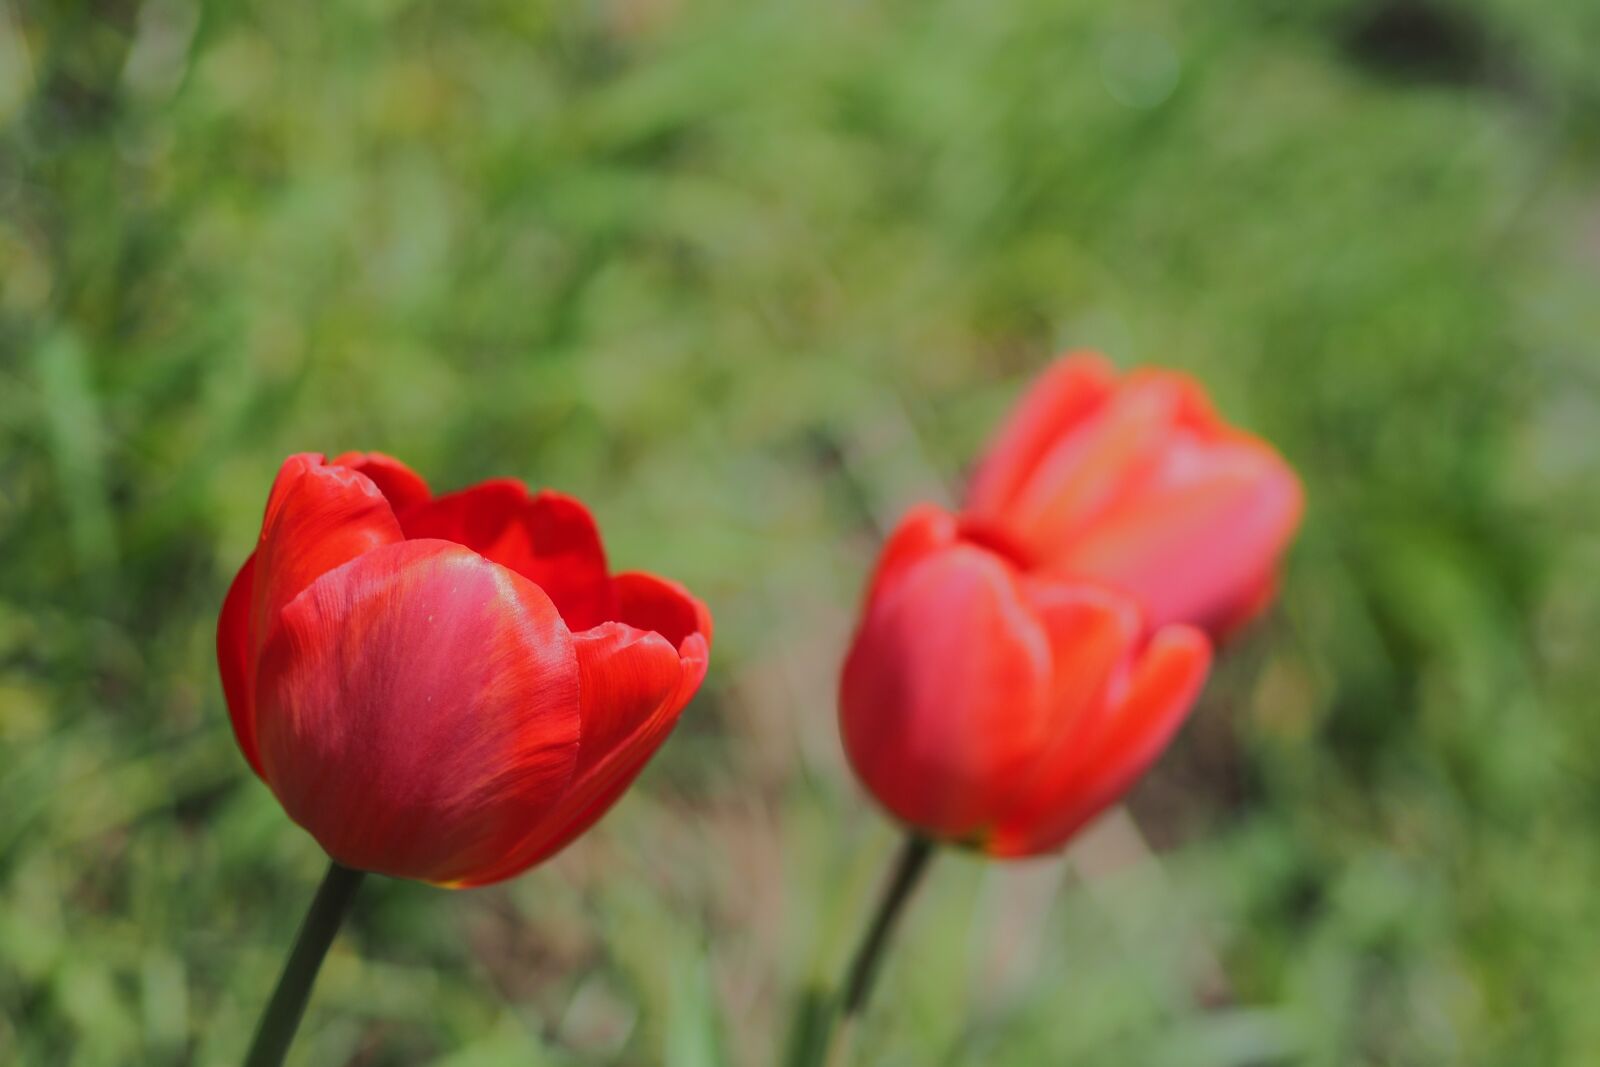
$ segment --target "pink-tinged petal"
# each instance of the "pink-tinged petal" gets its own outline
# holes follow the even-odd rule
[[[302,454],[290,457],[281,468],[270,494],[256,555],[256,576],[251,628],[253,647],[259,651],[282,607],[323,574],[379,546],[403,540],[403,534],[385,497],[367,477],[347,468],[324,465],[321,456]]]
[[[355,470],[369,478],[389,501],[396,515],[431,498],[431,491],[425,480],[405,464],[395,458],[379,452],[346,452],[333,459],[330,464]]]
[[[1116,586],[1140,600],[1152,626],[1186,621],[1216,630],[1248,608],[1298,527],[1303,508],[1303,491],[1296,475],[1269,447],[1244,439],[1206,445],[1184,433],[1167,448],[1157,468],[1050,560],[1050,569],[1067,577],[1089,578]]]
[[[1201,384],[1188,374],[1163,368],[1142,368],[1130,372],[1121,384],[1124,389],[1148,389],[1160,392],[1172,398],[1175,426],[1188,430],[1203,440],[1223,440],[1232,438],[1239,433],[1224,422]]]
[[[1124,693],[1098,728],[1084,734],[1080,743],[993,832],[984,847],[997,856],[1033,855],[1061,847],[1087,822],[1125,794],[1164,751],[1187,716],[1204,683],[1211,659],[1210,643],[1201,631],[1187,626],[1171,626],[1158,631],[1136,667]]]
[[[217,655],[224,693],[237,743],[255,773],[262,775],[255,742],[254,711],[251,672],[253,653],[250,642],[250,611],[254,593],[255,555],[251,554],[240,569],[229,587],[220,612],[217,634]]]
[[[1185,403],[1185,389],[1167,377],[1147,376],[1118,388],[1110,399],[1058,437],[1042,455],[1004,508],[991,516],[978,515],[1008,529],[1032,561],[1047,561],[1095,525],[1098,519],[1158,464]]]
[[[615,576],[611,583],[616,602],[616,619],[636,629],[658,633],[681,652],[685,642],[691,635],[700,634],[709,649],[713,628],[712,616],[704,604],[679,583],[643,572],[628,572]]]
[[[1097,353],[1079,352],[1058,359],[1040,376],[1002,426],[1001,431],[986,450],[984,459],[975,473],[966,500],[966,510],[975,515],[994,515],[1008,506],[1017,497],[1034,470],[1063,434],[1068,433],[1110,398],[1115,387],[1116,373],[1110,363]]]
[[[578,764],[571,783],[557,805],[494,867],[469,884],[483,885],[511,877],[557,852],[601,817],[626,790],[675,725],[681,711],[705,674],[704,638],[691,634],[692,656],[684,657],[659,633],[641,631],[621,623],[611,622],[572,636],[581,678],[582,735]]]
[[[541,585],[556,604],[569,628],[579,632],[615,616],[616,610],[600,535],[591,514],[578,500],[547,490],[530,496],[522,483],[513,479],[496,479],[436,498],[400,515],[407,537],[445,539],[467,547]]]
[[[278,629],[263,651],[257,682],[257,734],[264,775],[290,816],[311,833],[335,860],[359,869],[444,884],[468,883],[495,866],[535,822],[560,803],[579,761],[581,678],[571,636],[550,598],[534,583],[458,545],[432,540],[414,540],[375,549],[317,580],[283,610]]]
[[[913,563],[882,588],[869,607],[844,666],[840,698],[841,733],[853,768],[879,801],[901,820],[942,837],[961,838],[993,821],[1019,774],[1025,773],[1050,734],[1053,672],[1049,639],[1007,562],[977,547],[959,545]]]

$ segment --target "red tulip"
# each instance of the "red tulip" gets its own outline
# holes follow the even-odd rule
[[[1210,643],[1199,629],[1176,623],[1147,630],[1136,602],[1103,586],[1026,572],[998,546],[938,508],[922,507],[907,517],[884,549],[843,674],[839,709],[844,746],[855,771],[882,804],[903,822],[931,837],[968,844],[998,856],[1029,855],[1057,848],[1093,816],[1121,796],[1164,749],[1190,709],[1209,668]]]
[[[329,463],[316,454],[288,458],[271,490],[259,543],[228,591],[219,622],[217,655],[239,748],[288,813],[344,866],[451,886],[481,885],[513,876],[557,851],[592,824],[614,803],[668,734],[705,674],[712,623],[704,606],[679,585],[644,573],[610,575],[593,518],[578,501],[546,490],[530,496],[520,482],[501,479],[435,498],[421,478],[396,460],[377,454],[345,454]]]
[[[1304,497],[1298,477],[1269,445],[1222,422],[1196,381],[1172,371],[1145,370],[1120,378],[1097,354],[1077,354],[1060,360],[1042,376],[1002,428],[976,473],[964,508],[968,519],[1002,540],[1032,568],[1069,579],[1088,579],[1118,588],[1140,602],[1152,626],[1184,621],[1223,635],[1270,602],[1279,558],[1300,522]]]

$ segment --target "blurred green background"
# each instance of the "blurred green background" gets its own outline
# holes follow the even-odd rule
[[[596,508],[617,565],[675,575],[709,600],[719,620],[711,679],[660,757],[610,818],[554,862],[505,887],[460,894],[374,879],[330,958],[296,1051],[296,1064],[629,1064],[704,1067],[778,1063],[803,994],[838,975],[895,839],[847,775],[834,731],[832,684],[879,528],[915,499],[950,494],[996,419],[1055,350],[1081,344],[1198,373],[1230,417],[1276,441],[1306,477],[1312,505],[1276,611],[1226,657],[1190,727],[1129,804],[1152,859],[1120,816],[1066,860],[998,867],[946,856],[912,909],[859,1046],[873,1065],[1600,1064],[1600,624],[1600,64],[1600,5],[1583,0],[513,0],[200,3],[195,0],[0,1],[0,1062],[48,1065],[236,1063],[324,861],[248,771],[228,730],[210,644],[219,598],[251,544],[276,464],[292,450],[387,449],[445,488],[507,474],[577,494]]]

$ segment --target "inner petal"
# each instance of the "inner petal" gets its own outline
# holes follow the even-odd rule
[[[617,605],[598,528],[588,510],[576,499],[547,490],[531,495],[524,484],[514,479],[495,479],[428,501],[402,512],[399,519],[407,539],[434,538],[458,543],[538,584],[552,600],[569,628],[576,633],[617,617]]]

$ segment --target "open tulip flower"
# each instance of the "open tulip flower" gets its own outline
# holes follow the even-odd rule
[[[1303,492],[1296,474],[1268,444],[1221,421],[1198,382],[1169,370],[1140,370],[1122,377],[1098,354],[1081,353],[1062,358],[1043,374],[1002,427],[977,470],[965,502],[965,515],[1002,538],[1028,568],[1068,578],[1095,580],[1122,590],[1140,602],[1152,627],[1181,620],[1223,636],[1253,616],[1271,600],[1279,557],[1295,533],[1303,508]]]
[[[892,814],[921,834],[1001,856],[1026,856],[1059,848],[1084,823],[1123,794],[1167,745],[1197,696],[1210,664],[1210,642],[1199,629],[1178,623],[1146,630],[1137,602],[1108,588],[1028,573],[992,545],[963,530],[957,518],[932,506],[914,510],[889,540],[869,591],[864,617],[843,669],[840,697],[841,731],[846,752],[860,779]]]
[[[1121,376],[1100,356],[1081,352],[1058,360],[1022,399],[977,467],[959,516],[929,506],[914,510],[889,539],[869,588],[863,615],[842,671],[839,708],[842,743],[854,771],[876,799],[908,829],[906,844],[844,983],[835,1052],[863,1005],[892,927],[938,843],[962,845],[999,858],[1054,851],[1127,791],[1168,745],[1196,699],[1209,669],[1213,644],[1259,613],[1273,598],[1280,560],[1302,517],[1303,492],[1296,474],[1268,444],[1223,422],[1196,381],[1176,372],[1152,369]]]
[[[519,481],[497,479],[439,498],[404,464],[377,454],[346,454],[331,461],[302,453],[286,460],[271,491],[259,542],[226,595],[218,632],[219,663],[236,737],[244,755],[290,816],[346,867],[451,886],[481,885],[513,876],[560,849],[610,808],[668,734],[705,674],[712,623],[703,605],[677,584],[643,573],[610,575],[596,525],[582,503],[549,491],[530,495]]]
[[[248,1067],[279,1064],[286,1053],[315,975],[364,871],[455,887],[483,885],[514,876],[562,848],[608,811],[666,737],[705,675],[712,622],[702,603],[671,581],[641,573],[610,574],[595,522],[580,502],[550,491],[530,495],[520,482],[499,479],[436,498],[421,478],[393,458],[369,454],[291,456],[271,489],[258,546],[236,576],[222,607],[217,642],[223,686],[239,748],[293,820],[310,832],[333,860],[252,1044]]]

